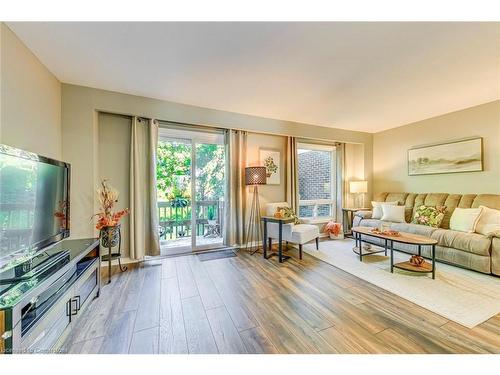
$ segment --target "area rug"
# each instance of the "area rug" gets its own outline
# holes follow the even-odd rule
[[[500,313],[500,278],[479,273],[440,263],[436,267],[436,280],[431,279],[431,275],[411,273],[397,269],[391,275],[390,268],[390,258],[382,253],[363,257],[363,262],[359,262],[359,258],[352,250],[355,242],[350,239],[321,242],[319,251],[315,250],[314,245],[308,245],[303,248],[305,252],[334,266],[429,310],[466,327],[471,328]],[[406,254],[394,252],[395,262],[408,260],[409,256]]]

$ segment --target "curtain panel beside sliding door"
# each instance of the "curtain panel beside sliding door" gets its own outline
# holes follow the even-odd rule
[[[246,211],[246,189],[244,184],[246,159],[247,136],[247,132],[236,130],[226,130],[226,137],[227,158],[226,169],[226,195],[227,199],[226,218],[226,225],[224,231],[224,244],[227,246],[242,245],[244,241],[244,222]]]
[[[345,175],[345,163],[346,159],[345,150],[345,143],[339,143],[336,145],[337,149],[337,156],[336,160],[337,164],[337,208],[336,212],[338,220],[341,220],[343,217],[342,207],[345,207],[345,202],[347,202],[348,182]]]
[[[299,186],[298,178],[297,147],[297,139],[294,137],[287,137],[287,143],[286,166],[286,199],[292,209],[298,214],[299,204],[298,205],[299,196],[298,192]]]
[[[131,259],[141,260],[147,255],[160,255],[160,250],[158,228],[157,206],[156,195],[156,157],[158,137],[158,124],[156,120],[150,120],[134,117],[132,121],[130,159],[130,254]]]

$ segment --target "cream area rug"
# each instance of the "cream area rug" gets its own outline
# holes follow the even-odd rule
[[[332,265],[416,304],[466,327],[471,328],[500,313],[500,278],[467,270],[436,262],[436,279],[432,279],[430,274],[418,274],[395,269],[392,275],[390,271],[390,258],[382,253],[363,257],[363,262],[359,262],[359,257],[353,252],[354,240],[350,239],[332,240],[321,242],[319,251],[315,250],[315,245],[308,245],[303,248],[305,252]],[[395,263],[408,260],[410,255],[394,252]]]

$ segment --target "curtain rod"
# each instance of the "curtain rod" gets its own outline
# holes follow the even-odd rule
[[[160,123],[168,123],[179,126],[187,126],[195,128],[196,127],[200,129],[209,129],[223,131],[231,130],[244,131],[248,133],[267,135],[275,136],[280,137],[289,137],[290,135],[286,134],[276,133],[261,131],[257,131],[240,128],[218,127],[211,125],[186,123],[174,121],[158,119],[154,119]],[[349,142],[330,139],[309,137],[311,138],[298,137],[294,137],[298,139],[309,140],[324,142],[328,142],[328,144],[364,144],[361,142]],[[126,114],[117,113],[105,111],[97,111],[100,113],[115,115],[124,116],[129,118],[136,117],[147,120],[151,120],[151,118],[143,116],[138,116]]]

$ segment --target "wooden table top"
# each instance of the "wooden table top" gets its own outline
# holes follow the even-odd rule
[[[281,222],[285,224],[288,223],[294,222],[296,220],[293,218],[277,218],[273,216],[262,216],[261,219],[263,221],[274,222],[278,223]]]
[[[399,236],[394,236],[381,234],[372,232],[373,227],[363,227],[361,226],[352,228],[352,231],[355,232],[383,239],[391,240],[391,241],[409,244],[418,245],[433,245],[438,243],[438,241],[429,237],[421,235],[411,233],[403,232],[399,232]]]

